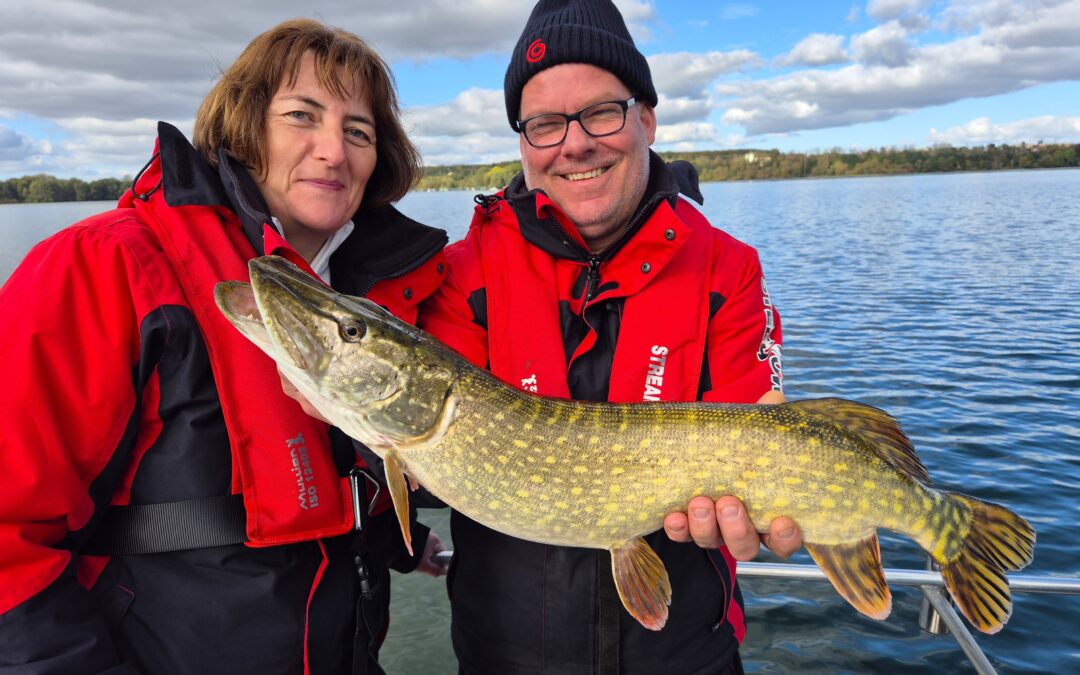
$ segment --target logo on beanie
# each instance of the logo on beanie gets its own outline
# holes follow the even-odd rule
[[[538,38],[531,43],[528,48],[526,54],[526,60],[530,63],[536,63],[542,60],[546,53],[546,46],[542,40]]]

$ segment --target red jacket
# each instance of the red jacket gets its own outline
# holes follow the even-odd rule
[[[0,460],[8,468],[0,505],[0,665],[24,665],[20,672],[99,672],[121,664],[147,672],[348,672],[357,606],[356,570],[352,563],[351,536],[334,537],[352,529],[351,505],[343,476],[356,460],[351,442],[308,417],[283,394],[273,364],[226,323],[212,303],[214,281],[246,278],[245,261],[284,243],[272,234],[264,241],[266,211],[247,172],[223,155],[220,177],[171,126],[159,126],[159,152],[117,208],[78,223],[36,246],[0,291],[0,351],[7,359],[6,387],[0,388]],[[361,211],[355,230],[331,259],[332,282],[341,291],[372,296],[405,320],[415,320],[417,303],[441,283],[445,234],[411,221],[389,208]],[[168,503],[243,493],[249,544],[110,558],[77,554],[109,505]],[[403,552],[395,520],[390,515],[373,518],[367,543],[380,604],[388,603],[386,565],[416,566]]]
[[[768,297],[756,251],[715,228],[678,193],[677,175],[653,155],[647,199],[627,234],[600,255],[591,254],[564,215],[543,193],[527,192],[520,176],[499,196],[481,199],[467,236],[447,249],[448,279],[421,309],[420,325],[480,366],[485,366],[506,382],[542,394],[578,399],[755,402],[767,391],[782,388],[779,319]],[[588,673],[606,648],[596,623],[617,600],[610,596],[610,565],[605,552],[545,546],[503,536],[455,513],[452,520],[455,556],[450,576],[455,650],[465,672],[535,672]],[[735,562],[726,552],[713,557],[692,546],[672,543],[661,532],[648,537],[668,568],[674,594],[668,626],[651,633],[619,609],[619,661],[623,672],[710,672],[730,660],[744,631],[740,598],[733,582]]]

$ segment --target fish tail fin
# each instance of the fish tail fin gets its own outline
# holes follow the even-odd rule
[[[970,528],[955,552],[949,560],[938,559],[945,584],[961,612],[976,628],[985,633],[999,632],[1011,615],[1012,603],[1006,572],[1022,569],[1033,560],[1036,531],[1026,520],[1004,507],[956,493],[950,493],[949,497],[967,508],[971,514]]]

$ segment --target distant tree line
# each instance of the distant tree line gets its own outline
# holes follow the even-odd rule
[[[115,201],[131,184],[131,178],[118,179],[112,178],[104,178],[88,182],[76,178],[62,179],[43,174],[13,178],[0,182],[0,203],[32,203],[78,201]]]
[[[1051,145],[1039,143],[1035,145],[991,145],[975,147],[938,146],[921,149],[884,148],[857,152],[846,152],[838,149],[817,153],[784,153],[774,150],[749,150],[691,153],[664,153],[665,160],[684,159],[696,165],[701,182],[843,176],[889,175],[923,173],[1076,167],[1080,165],[1080,144],[1059,144]]]
[[[780,179],[839,176],[885,175],[940,172],[1073,167],[1080,166],[1080,144],[995,145],[968,147],[937,146],[929,148],[886,148],[848,153],[840,149],[811,153],[787,153],[776,150],[741,149],[737,150],[659,153],[666,160],[687,160],[696,166],[701,182]],[[498,164],[426,167],[419,189],[483,189],[502,188],[521,169],[519,161]]]
[[[811,153],[787,153],[776,150],[741,149],[736,150],[660,153],[667,161],[686,160],[694,164],[702,182],[781,179],[816,177],[882,175],[943,172],[1075,167],[1080,166],[1080,144],[1039,144],[1032,144],[955,147],[943,145],[920,149],[908,148],[884,148],[856,152],[837,149]],[[9,179],[0,183],[0,203],[116,200],[131,183],[131,178],[118,179],[106,178],[85,182],[76,178],[66,179],[40,174]],[[522,169],[519,161],[494,164],[438,166],[425,167],[419,190],[488,190],[502,188]]]

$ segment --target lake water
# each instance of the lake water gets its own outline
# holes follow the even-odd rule
[[[938,486],[1007,505],[1029,519],[1038,531],[1035,561],[1024,573],[1080,578],[1076,525],[1080,516],[1080,170],[1058,170],[702,185],[707,216],[717,225],[758,248],[784,326],[786,387],[789,398],[843,396],[881,407],[898,417]],[[857,615],[826,583],[744,580],[749,630],[743,653],[748,672],[963,672],[971,668],[953,639],[919,631],[920,593],[895,586],[893,614],[882,624]],[[999,672],[1080,672],[1080,597],[1015,594],[1013,618],[1001,633],[977,639]],[[443,584],[427,577],[395,576],[393,622],[383,654],[390,674],[457,673],[448,638],[449,609]],[[0,206],[0,278],[4,280],[32,244],[66,224],[110,206],[100,203]],[[409,215],[462,236],[472,210],[471,192],[409,194],[400,207]],[[883,532],[882,553],[886,567],[922,569],[925,557],[909,539]],[[435,511],[422,516],[448,538],[447,514]],[[792,560],[810,562],[804,552]]]

